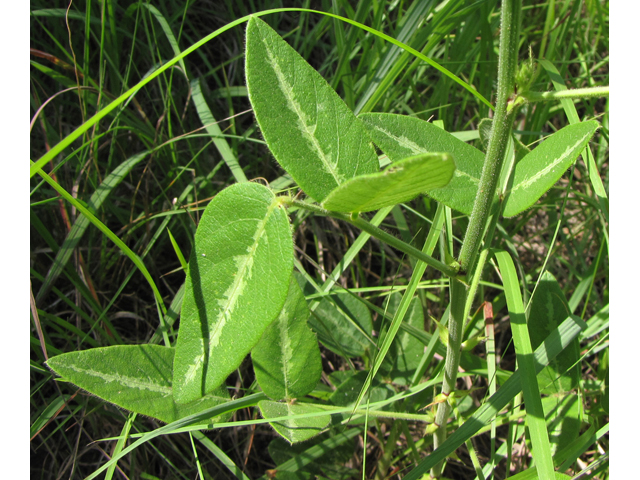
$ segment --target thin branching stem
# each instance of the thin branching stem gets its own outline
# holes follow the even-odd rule
[[[510,0],[502,2],[501,13],[501,26],[498,71],[498,85],[497,100],[493,124],[477,195],[459,257],[462,273],[472,273],[480,250],[487,223],[494,204],[495,194],[509,138],[513,116],[516,109],[509,110],[509,100],[514,91],[518,49],[519,24],[521,0]],[[466,285],[453,279],[450,284],[450,318],[448,324],[448,341],[442,394],[448,396],[455,388],[459,363],[465,313],[469,291]],[[439,427],[434,436],[434,444],[436,448],[446,440],[446,426],[451,409],[447,401],[438,405],[435,422]],[[442,462],[431,471],[432,477],[439,478],[442,470]]]

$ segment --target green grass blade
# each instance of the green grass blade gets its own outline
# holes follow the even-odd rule
[[[184,61],[184,57],[181,53],[178,43],[167,21],[159,10],[153,5],[146,3],[141,3],[141,5],[147,8],[158,22],[160,25],[172,49],[176,58],[179,58],[178,62],[185,76],[187,76],[187,70]]]
[[[386,355],[403,321],[405,315],[408,310],[418,285],[426,269],[427,264],[423,262],[416,262],[409,284],[403,295],[390,325],[377,354],[373,365],[362,388],[354,406],[354,411],[358,408],[383,362]],[[437,209],[441,214],[435,217],[422,249],[425,254],[432,255],[444,222],[444,216],[441,209]]]
[[[116,455],[120,453],[125,446],[129,438],[130,431],[133,424],[135,420],[137,415],[136,413],[133,413],[128,416],[126,421],[123,427],[119,438],[113,451],[110,455]],[[105,476],[105,480],[111,480],[115,472],[117,464],[113,463],[107,470]]]
[[[171,433],[175,430],[194,424],[201,423],[209,418],[220,416],[234,411],[243,408],[254,406],[261,400],[266,399],[265,395],[261,393],[257,393],[213,407],[181,419],[159,428],[146,434],[135,442],[124,449],[117,455],[112,456],[112,458],[86,478],[86,480],[91,480],[95,478],[110,466],[139,446],[160,436]]]
[[[37,167],[35,171],[66,200],[73,205],[97,227],[102,232],[125,253],[141,272],[149,284],[152,289],[161,314],[164,315],[166,311],[162,297],[150,274],[141,259],[105,225],[88,210],[85,206],[72,196],[46,173]],[[34,168],[35,164],[31,160],[31,167]]]
[[[203,446],[213,453],[216,457],[233,475],[240,480],[251,480],[244,473],[241,468],[236,465],[231,458],[226,455],[219,447],[204,434],[198,430],[191,433]]]
[[[191,80],[191,87],[193,100],[200,119],[207,132],[211,137],[216,147],[235,178],[236,182],[246,182],[247,178],[239,163],[237,158],[229,146],[226,140],[203,95],[199,78]]]
[[[480,429],[489,424],[494,417],[522,390],[522,372],[519,368],[501,387],[498,391],[487,400],[473,415],[430,455],[414,468],[403,480],[418,480],[431,468],[443,460],[467,440],[477,433]],[[534,363],[536,372],[540,371],[564,349],[587,325],[578,317],[572,315],[560,325],[543,343],[534,353]]]
[[[36,297],[36,302],[41,301],[55,282],[67,263],[72,254],[91,222],[86,216],[80,215],[76,220],[60,249],[57,254],[53,264],[46,276],[44,281]],[[140,161],[144,159],[150,152],[144,151],[128,159],[110,173],[92,195],[88,203],[87,207],[96,213],[110,194]]]
[[[534,457],[539,478],[543,480],[553,480],[555,475],[548,433],[536,375],[536,371],[526,318],[516,271],[509,253],[499,250],[495,255],[501,273],[510,317],[510,321],[521,378],[527,414],[527,422],[532,443]]]
[[[387,50],[374,73],[373,78],[368,84],[367,88],[361,96],[355,110],[356,115],[362,111],[368,112],[374,107],[377,100],[388,87],[389,83],[395,79],[401,71],[405,69],[409,59],[408,55],[401,55],[404,53],[400,47],[396,45],[392,45],[387,48]],[[395,37],[398,41],[404,43],[409,43],[424,19],[434,6],[435,1],[431,0],[415,1],[410,7],[411,11],[406,13],[403,26]]]

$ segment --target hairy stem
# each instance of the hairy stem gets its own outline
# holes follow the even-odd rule
[[[518,49],[519,25],[521,0],[504,0],[501,7],[501,26],[498,71],[498,83],[497,100],[494,119],[478,191],[463,243],[459,258],[462,274],[472,273],[478,256],[488,220],[494,204],[495,194],[507,147],[513,119],[516,109],[509,109],[509,100],[514,91]],[[466,285],[454,279],[450,279],[450,316],[448,324],[449,332],[442,393],[448,396],[455,387],[460,356],[460,349],[469,291]],[[441,445],[446,438],[446,426],[451,409],[447,401],[439,404],[436,414],[436,423],[439,427],[434,436],[434,447]],[[432,477],[437,478],[441,475],[443,463],[439,463],[431,472]]]

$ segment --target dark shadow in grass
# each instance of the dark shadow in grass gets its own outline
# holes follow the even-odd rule
[[[202,396],[206,395],[206,382],[209,359],[209,352],[210,348],[209,341],[209,333],[208,318],[206,304],[203,292],[198,256],[195,247],[190,257],[188,274],[191,280],[191,284],[198,315],[198,319],[201,330],[201,336],[203,343],[203,350],[204,356],[201,379],[201,384],[200,388]]]

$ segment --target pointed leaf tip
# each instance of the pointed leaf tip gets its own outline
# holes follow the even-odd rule
[[[368,138],[365,128],[331,87],[294,49],[263,21],[258,18],[251,18],[247,25],[246,68],[246,79],[250,102],[266,143],[278,162],[293,178],[306,194],[317,201],[321,201],[336,187],[345,181],[358,175],[377,172],[378,168],[377,156]]]

